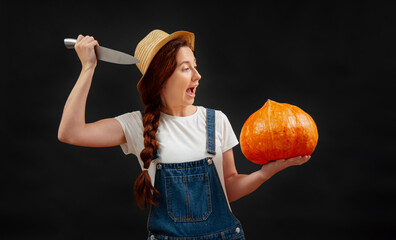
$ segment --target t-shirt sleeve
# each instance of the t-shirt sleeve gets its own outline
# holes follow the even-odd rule
[[[223,112],[219,111],[218,115],[220,119],[220,126],[218,126],[220,129],[221,149],[223,153],[230,149],[237,145],[239,143],[230,123],[227,117]]]
[[[138,155],[136,154],[138,147],[138,146],[143,140],[143,135],[142,137],[143,132],[142,117],[141,113],[139,111],[135,111],[135,112],[126,113],[119,116],[115,117],[116,120],[118,120],[122,127],[126,139],[126,143],[120,145],[125,155],[126,154],[131,154]]]

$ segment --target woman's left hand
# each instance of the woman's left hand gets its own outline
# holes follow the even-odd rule
[[[310,155],[305,155],[307,156],[299,156],[291,158],[285,159],[281,159],[274,161],[268,163],[263,165],[260,171],[265,179],[268,179],[278,172],[287,168],[291,166],[294,166],[301,165],[307,162],[311,157]]]

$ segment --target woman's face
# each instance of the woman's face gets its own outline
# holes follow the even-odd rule
[[[196,60],[192,51],[189,47],[181,47],[178,51],[176,58],[176,68],[173,73],[166,82],[163,87],[161,91],[161,97],[162,103],[165,108],[174,108],[185,107],[193,104],[196,92],[196,89],[199,84],[201,77],[197,70]]]

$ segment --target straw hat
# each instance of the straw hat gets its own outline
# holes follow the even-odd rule
[[[142,78],[143,78],[152,60],[157,53],[165,44],[174,39],[179,38],[185,39],[191,46],[194,51],[194,44],[195,38],[193,33],[185,31],[179,31],[169,34],[161,30],[156,29],[152,31],[144,38],[139,42],[135,50],[134,58],[135,57],[141,61],[136,64],[138,68],[143,75],[138,84],[138,89]]]

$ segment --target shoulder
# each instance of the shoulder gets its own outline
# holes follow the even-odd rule
[[[207,108],[202,106],[198,106],[198,111],[200,111],[202,115],[204,115],[206,117],[208,109],[213,109],[215,111],[215,115],[216,123],[219,124],[223,123],[224,121],[228,121],[228,119],[224,112],[221,111],[221,110],[210,108]]]
[[[119,118],[134,119],[140,119],[141,121],[142,117],[142,113],[139,111],[135,111],[131,112],[128,112],[123,114],[116,117],[116,119]]]
[[[122,126],[131,125],[142,125],[142,115],[140,111],[135,111],[131,112],[125,113],[114,118],[117,120],[121,123]]]

